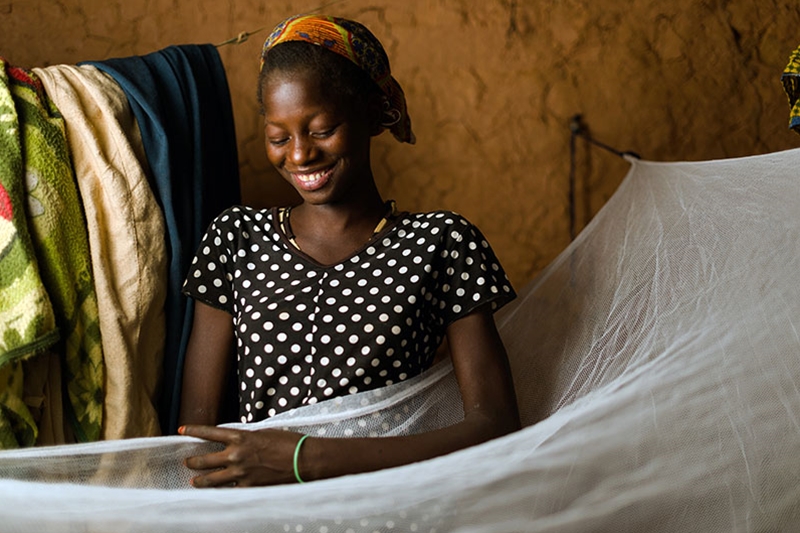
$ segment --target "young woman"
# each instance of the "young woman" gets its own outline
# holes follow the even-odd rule
[[[312,480],[391,467],[441,455],[506,434],[520,427],[516,400],[505,351],[491,314],[515,296],[491,248],[474,225],[452,212],[402,213],[380,196],[370,165],[370,139],[388,128],[401,141],[414,143],[402,89],[390,74],[388,59],[378,40],[357,22],[326,16],[295,16],[279,24],[264,44],[258,94],[263,108],[267,157],[282,176],[297,190],[303,201],[296,207],[261,210],[240,206],[225,210],[210,226],[187,278],[184,292],[196,300],[196,313],[184,371],[180,433],[224,444],[223,451],[186,459],[186,466],[199,471],[192,484],[197,487],[250,486]],[[242,422],[258,421],[282,411],[399,382],[427,370],[446,336],[463,402],[465,419],[452,427],[412,436],[375,438],[308,438],[296,433],[274,430],[243,431],[219,427],[227,379],[236,360],[240,418]]]

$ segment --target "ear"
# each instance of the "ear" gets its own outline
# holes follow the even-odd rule
[[[380,134],[384,131],[384,126],[382,125],[383,119],[384,105],[385,97],[382,95],[372,95],[368,102],[368,110],[369,130],[371,136],[376,136]]]

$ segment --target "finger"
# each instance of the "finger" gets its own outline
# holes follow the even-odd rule
[[[238,437],[238,430],[206,425],[185,425],[178,428],[178,433],[185,436],[189,436],[211,441],[227,444],[234,442]]]
[[[227,468],[222,470],[219,470],[192,478],[191,483],[193,487],[200,488],[229,487],[233,487],[237,486],[237,479]]]
[[[189,468],[195,470],[205,470],[226,468],[230,463],[226,449],[221,451],[197,456],[190,457],[184,460],[184,465]]]

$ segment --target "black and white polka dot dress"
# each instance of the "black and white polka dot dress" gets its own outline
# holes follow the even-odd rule
[[[429,367],[449,324],[488,302],[496,310],[516,296],[495,255],[478,229],[458,214],[445,211],[411,214],[406,212],[347,259],[332,265],[320,265],[294,248],[276,224],[277,211],[238,206],[226,210],[210,225],[191,267],[183,290],[186,295],[232,314],[237,343],[240,413],[242,422],[257,421],[298,406],[389,385],[419,374]]]

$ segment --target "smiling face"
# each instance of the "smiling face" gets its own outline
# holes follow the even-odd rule
[[[325,89],[324,80],[309,69],[290,73],[276,72],[263,80],[262,93],[267,157],[270,162],[299,193],[305,202],[314,204],[337,203],[357,200],[361,192],[374,186],[370,165],[370,143],[374,128],[370,127],[368,106],[358,106],[352,99],[331,96]]]

